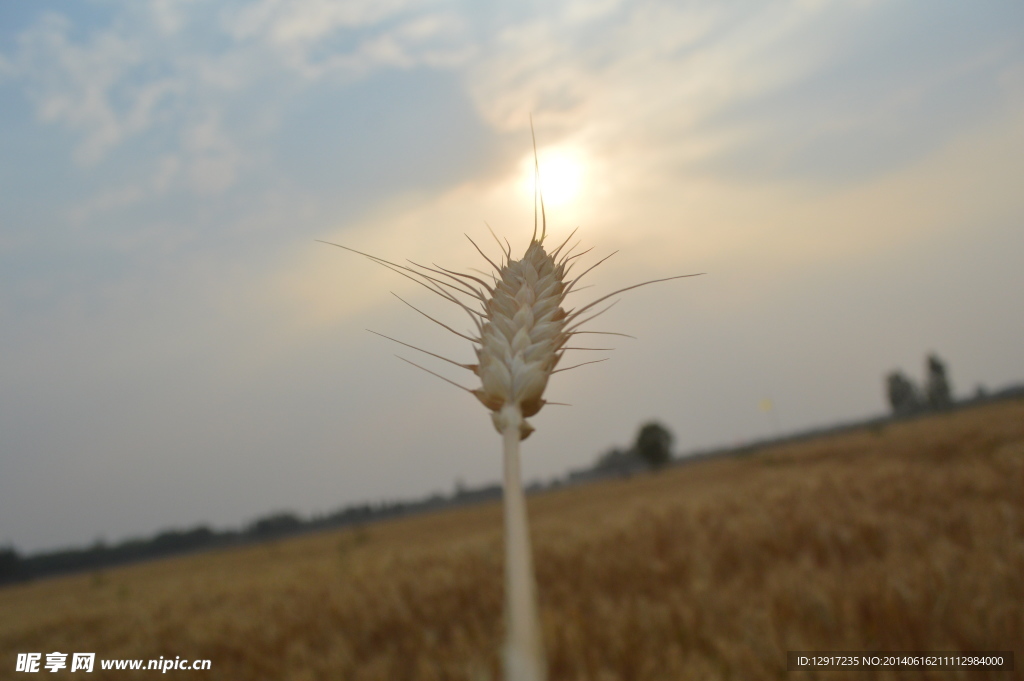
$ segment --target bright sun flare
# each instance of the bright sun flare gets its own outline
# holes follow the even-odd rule
[[[563,206],[577,199],[583,184],[585,167],[582,156],[578,151],[566,148],[549,148],[538,152],[540,171],[541,188],[545,205],[551,207]],[[534,191],[534,160],[532,155],[522,161],[523,171],[521,185],[531,197]]]

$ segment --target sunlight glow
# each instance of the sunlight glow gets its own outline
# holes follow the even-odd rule
[[[577,149],[566,147],[541,149],[538,153],[541,186],[544,202],[547,207],[561,207],[571,203],[578,198],[585,178],[586,165],[584,155]],[[532,198],[535,186],[534,167],[534,159],[532,154],[521,161],[521,179],[520,184],[524,192]]]

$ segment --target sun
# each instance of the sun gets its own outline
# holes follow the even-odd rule
[[[538,151],[538,158],[540,170],[540,186],[546,207],[560,207],[571,203],[577,199],[583,186],[586,165],[583,154],[578,150],[567,147],[550,147]],[[535,188],[534,159],[531,153],[521,164],[521,185],[525,192],[532,196]]]

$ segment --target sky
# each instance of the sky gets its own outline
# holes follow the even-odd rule
[[[472,346],[404,306],[391,292],[462,331],[470,327],[464,313],[390,271],[318,240],[332,241],[394,261],[433,262],[458,271],[489,268],[465,236],[498,257],[488,225],[521,256],[533,228],[532,114],[552,244],[578,227],[584,266],[619,251],[591,273],[575,305],[643,280],[699,272],[707,274],[630,291],[590,329],[619,332],[605,362],[554,375],[545,397],[573,405],[545,407],[523,447],[524,477],[545,482],[632,441],[641,424],[657,419],[674,434],[677,454],[885,413],[884,375],[898,369],[921,381],[930,351],[945,359],[956,396],[1024,381],[1024,5],[1014,0],[811,0],[678,3],[560,0],[503,4],[437,0],[13,0],[0,3],[0,544],[28,552],[109,542],[202,524],[228,529],[282,509],[308,516],[363,502],[417,498],[500,479],[500,439],[476,399],[394,357],[403,355],[472,389],[477,377],[366,332],[368,328],[466,363]]]

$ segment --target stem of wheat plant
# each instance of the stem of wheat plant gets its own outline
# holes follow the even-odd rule
[[[512,260],[511,246],[496,239],[503,256],[495,263],[467,234],[467,238],[493,269],[489,282],[478,276],[408,261],[408,267],[335,243],[323,242],[359,254],[421,285],[467,312],[475,327],[476,336],[462,334],[407,303],[420,314],[474,345],[478,364],[463,364],[378,333],[383,337],[475,373],[483,384],[477,389],[469,389],[408,360],[399,358],[474,395],[491,413],[492,422],[503,439],[504,493],[506,640],[504,654],[505,681],[544,681],[546,673],[540,629],[525,500],[521,481],[519,443],[535,429],[526,421],[549,403],[542,398],[551,374],[604,360],[592,360],[568,367],[556,368],[567,351],[609,349],[567,346],[572,337],[583,333],[625,336],[614,332],[582,331],[580,327],[612,306],[593,312],[594,307],[618,294],[648,284],[695,276],[691,274],[647,281],[615,291],[576,309],[564,309],[564,301],[584,276],[615,253],[604,258],[573,278],[569,276],[576,260],[590,250],[572,255],[579,243],[563,252],[576,230],[550,253],[545,249],[546,217],[539,185],[539,165],[534,141],[535,171],[535,218],[532,239],[522,259]]]

